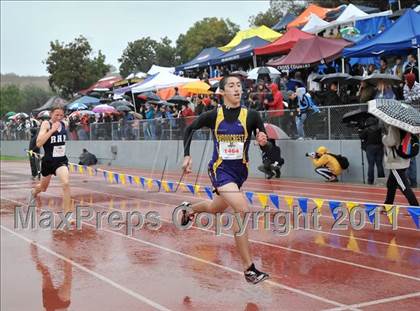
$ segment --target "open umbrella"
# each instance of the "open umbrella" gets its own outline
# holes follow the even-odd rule
[[[70,110],[84,110],[89,108],[84,104],[79,102],[74,102],[76,103],[73,103],[67,106],[67,109]]]
[[[80,111],[76,111],[70,114],[69,117],[73,117],[80,116],[80,117],[84,115],[95,115],[95,112],[87,110],[82,110]]]
[[[391,84],[397,84],[401,82],[401,80],[398,76],[389,74],[374,73],[364,78],[363,81],[370,82],[368,83],[375,84],[379,82],[377,81],[385,81]]]
[[[16,113],[17,112],[9,111],[11,112],[7,112],[5,115],[5,117],[9,118],[11,116],[15,115]]]
[[[367,106],[362,106],[361,108],[351,111],[343,115],[342,120],[342,122],[351,126],[361,126],[365,124],[366,119],[372,116],[368,111]]]
[[[210,87],[211,86],[206,83],[201,81],[193,81],[195,82],[190,82],[182,86],[181,88],[186,91],[189,92],[196,94],[209,94],[209,89]]]
[[[356,84],[360,84],[364,79],[364,77],[362,76],[349,76],[345,82],[347,84],[352,84],[352,85]]]
[[[109,105],[112,106],[115,108],[118,108],[120,106],[125,106],[134,108],[134,105],[130,102],[126,100],[118,100],[113,102]]]
[[[143,100],[145,101],[149,101],[158,102],[162,99],[159,96],[154,93],[150,91],[148,92],[142,93],[136,97]]]
[[[341,83],[346,81],[350,76],[349,74],[345,73],[334,73],[330,74],[324,75],[322,79],[321,80],[322,83],[326,83],[326,84],[330,83],[335,82]]]
[[[134,118],[141,120],[142,118],[143,120],[143,116],[140,114],[136,112],[132,111],[128,112],[134,116]]]
[[[245,71],[241,70],[236,70],[238,71],[234,71],[230,73],[230,75],[241,76],[239,77],[247,78],[248,74]]]
[[[277,126],[273,124],[269,123],[264,123],[264,128],[265,126],[266,133],[269,139],[276,139],[274,140],[283,139],[289,139],[289,136],[281,129]]]
[[[368,112],[380,119],[386,123],[404,130],[410,133],[415,134],[420,134],[420,112],[410,105],[400,102],[396,100],[386,99],[376,99],[368,102]]]
[[[21,112],[19,113],[18,113],[14,115],[13,116],[14,120],[16,118],[20,118],[24,119],[29,118],[29,115],[25,113]]]
[[[102,104],[95,107],[94,107],[92,111],[96,113],[111,113],[116,112],[116,109],[114,107],[104,104]]]
[[[280,71],[279,71],[273,67],[257,67],[253,69],[248,73],[248,78],[254,80],[258,79],[258,75],[266,74],[267,75],[279,75],[280,73]]]
[[[131,108],[127,106],[123,105],[118,106],[116,109],[118,110],[116,111],[124,112],[122,111],[126,112],[131,111]]]
[[[176,95],[167,100],[167,102],[181,105],[184,103],[189,103],[189,100],[185,97],[178,95]]]
[[[37,116],[37,118],[41,118],[41,119],[45,118],[49,118],[50,116],[50,112],[47,110],[43,110],[45,111],[41,111]]]

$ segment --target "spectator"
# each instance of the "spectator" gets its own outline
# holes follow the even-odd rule
[[[380,80],[377,84],[377,92],[375,98],[376,99],[395,99],[395,94],[393,91],[391,86],[384,80]]]
[[[284,114],[283,96],[281,92],[280,92],[276,83],[271,83],[271,87],[273,98],[274,99],[267,104],[269,112],[269,116],[270,122],[277,125],[281,127],[283,127],[279,125],[281,124],[282,117]]]
[[[92,165],[96,165],[98,161],[96,156],[93,154],[88,152],[87,149],[83,148],[82,153],[79,157],[79,165],[84,165],[88,166]]]
[[[155,111],[151,104],[146,103],[146,111],[145,113],[147,122],[144,122],[144,129],[143,127],[144,135],[145,139],[154,140],[156,139],[156,127],[154,122],[155,115]]]
[[[404,66],[403,73],[404,71],[404,74],[410,73],[414,73],[416,77],[416,81],[420,80],[419,79],[419,71],[417,62],[416,58],[414,54],[409,54],[407,58],[407,62]]]
[[[306,154],[307,156],[312,158],[312,162],[315,167],[315,172],[325,178],[327,182],[338,182],[338,176],[341,175],[342,171],[340,164],[336,158],[328,153],[328,149],[324,146],[320,146],[315,153]]]
[[[365,81],[361,81],[360,87],[358,93],[360,103],[366,103],[370,100],[374,99],[376,94],[376,90],[374,86]]]
[[[316,77],[318,76],[315,69],[313,70],[312,70],[307,79],[307,84],[308,90],[309,92],[313,92],[320,91],[321,90],[320,85],[318,82],[313,81],[315,78]]]
[[[40,148],[36,146],[36,140],[38,135],[38,129],[36,128],[32,128],[30,129],[31,137],[29,145],[29,150],[37,154],[29,154],[29,157],[31,169],[32,180],[36,180],[35,179],[37,176],[39,181],[41,177],[40,170],[40,160],[38,156],[40,153]]]
[[[301,73],[298,71],[294,73],[294,78],[289,79],[289,80],[287,83],[287,90],[296,91],[297,88],[300,88],[305,87],[305,84],[303,83]]]
[[[330,106],[339,105],[341,102],[341,100],[338,94],[338,83],[336,82],[332,82],[329,86],[329,87],[328,91],[324,92],[324,96],[321,96],[321,98],[323,106]]]
[[[272,146],[268,151],[262,151],[262,157],[263,165],[259,165],[258,169],[265,174],[267,179],[271,179],[274,176],[279,179],[281,175],[281,167],[284,163],[284,159],[281,158],[281,150],[276,144],[274,139],[268,139]]]
[[[404,87],[403,86],[404,101],[410,104],[418,104],[420,101],[420,83],[418,83],[415,79],[415,74],[413,73],[409,73],[404,75],[406,81]]]
[[[296,120],[296,126],[298,135],[298,139],[305,139],[304,124],[306,119],[308,115],[309,110],[312,109],[316,112],[320,112],[319,111],[318,107],[316,107],[311,98],[309,94],[306,93],[306,89],[304,87],[296,89],[296,92],[288,91],[288,97],[290,100],[294,100],[297,98],[298,102],[298,106]]]
[[[391,171],[388,177],[387,186],[387,195],[384,204],[393,204],[397,188],[400,189],[408,201],[409,205],[414,206],[419,206],[419,204],[414,193],[411,188],[406,175],[406,170],[410,164],[410,159],[401,158],[394,149],[401,144],[401,134],[399,129],[395,127],[386,124],[385,127],[386,131],[386,135],[383,136],[382,141],[385,146],[385,156],[384,158],[385,168]]]
[[[372,75],[370,74],[376,73],[378,72],[376,68],[375,64],[369,64],[368,67],[367,71],[367,75]]]
[[[404,65],[402,61],[402,57],[401,56],[397,56],[395,60],[395,64],[392,70],[392,74],[393,74],[397,76],[401,79],[403,78],[403,65]]]
[[[392,70],[389,68],[388,67],[388,63],[386,59],[382,57],[380,59],[380,68],[379,72],[382,74],[392,74]]]
[[[365,128],[360,131],[359,135],[362,140],[363,144],[361,145],[365,146],[366,155],[368,160],[368,184],[374,184],[374,170],[375,164],[377,169],[378,181],[382,181],[385,177],[383,165],[383,159],[384,153],[383,149],[381,133],[381,129],[378,124],[378,120],[374,117],[369,117],[365,123]]]

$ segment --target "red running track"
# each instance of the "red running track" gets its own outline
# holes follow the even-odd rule
[[[168,193],[146,192],[137,186],[109,184],[100,176],[71,175],[72,197],[75,203],[89,206],[97,212],[138,211],[143,214],[152,210],[160,213],[162,227],[158,230],[144,229],[136,230],[131,236],[125,235],[125,226],[119,230],[105,225],[97,231],[93,220],[84,222],[81,230],[30,230],[14,229],[14,207],[24,205],[32,183],[28,176],[28,164],[21,162],[1,162],[1,310],[42,310],[50,307],[71,310],[255,310],[417,310],[420,303],[420,236],[411,219],[401,210],[397,230],[392,230],[385,217],[381,216],[381,229],[375,231],[370,224],[361,230],[331,231],[333,220],[326,206],[322,207],[321,229],[293,230],[287,236],[280,236],[271,231],[260,229],[250,231],[252,253],[257,266],[270,273],[271,279],[257,286],[248,285],[243,278],[241,265],[230,232],[216,237],[213,228],[178,230],[171,221],[172,208],[184,200],[196,201],[200,199],[186,193]],[[269,181],[251,177],[244,189],[285,194],[357,201],[382,202],[386,189],[352,184],[332,184],[286,180]],[[61,210],[61,188],[54,178],[48,191],[41,195],[38,210]],[[112,169],[116,171],[150,177],[149,171]],[[172,181],[180,177],[178,172],[172,172],[164,177]],[[204,175],[198,179],[200,184],[208,184],[208,179]],[[398,204],[405,204],[405,200],[398,195]],[[195,175],[186,179],[195,183]]]

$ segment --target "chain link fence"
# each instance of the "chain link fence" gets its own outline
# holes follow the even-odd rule
[[[83,126],[79,125],[69,133],[68,138],[71,140],[182,140],[185,128],[191,124],[197,117],[184,118],[139,120],[127,121],[121,120],[117,122],[92,123],[87,126]],[[342,122],[343,116],[349,112],[364,108],[368,104],[353,104],[336,106],[320,107],[320,113],[309,112],[303,126],[305,135],[304,139],[325,140],[350,139],[359,139],[358,132],[356,127],[350,127]],[[296,119],[298,114],[296,110],[285,110],[280,112],[282,116],[277,116],[276,111],[260,111],[261,117],[265,123],[271,123],[277,125],[288,135],[290,139],[295,139],[299,138],[296,123]],[[1,129],[1,140],[20,140],[30,138],[29,129],[24,127],[9,128],[5,127]],[[210,134],[208,129],[202,129],[194,133],[193,139],[204,140],[208,139]],[[416,105],[415,108],[420,110],[420,106]]]

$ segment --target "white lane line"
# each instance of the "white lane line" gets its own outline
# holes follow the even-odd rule
[[[349,306],[348,307],[353,307],[358,308],[370,306],[380,304],[397,301],[407,299],[409,298],[420,297],[420,292],[416,292],[414,293],[397,296],[381,299],[371,301],[363,303],[354,304]],[[348,310],[347,307],[342,307],[338,307],[340,308],[327,309],[324,311],[339,311]]]
[[[32,241],[24,236],[0,224],[1,229],[2,229],[19,238],[30,244],[34,244],[46,252],[58,258],[71,264],[81,270],[112,286],[142,302],[145,303],[158,310],[165,311],[169,311],[171,310],[161,305],[154,301],[149,299],[142,295],[122,285],[115,282],[108,278],[103,275],[89,269],[81,265],[66,257],[61,255],[50,249],[36,242]]]

